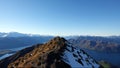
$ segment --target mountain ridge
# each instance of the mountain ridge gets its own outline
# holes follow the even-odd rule
[[[11,56],[0,61],[0,67],[2,67],[3,66],[3,68],[5,67],[2,65],[3,64],[7,61],[5,60],[7,60],[11,58],[12,61],[10,62],[6,65],[4,65],[9,67],[7,68],[16,67],[35,67],[50,68],[59,68],[63,67],[64,68],[68,68],[75,67],[77,63],[77,65],[80,67],[95,67],[99,68],[100,66],[94,59],[87,55],[84,51],[77,49],[72,46],[71,46],[69,42],[63,38],[57,37],[55,37],[55,38],[49,41],[49,42],[42,45],[39,45],[39,44],[33,47],[32,48],[32,49],[25,54],[21,56],[19,56],[18,55],[21,55],[22,52],[25,52],[23,51],[27,49],[24,49],[22,50],[15,54],[18,54],[13,56],[14,57],[16,57],[17,56],[17,58],[13,60],[12,60],[13,58]],[[72,62],[75,62],[76,64],[72,64]],[[28,49],[29,51],[29,48]]]

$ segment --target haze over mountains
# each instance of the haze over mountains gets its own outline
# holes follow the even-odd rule
[[[31,36],[28,34],[24,34],[16,32],[8,32],[10,33],[1,32],[0,35],[0,37],[20,37]]]

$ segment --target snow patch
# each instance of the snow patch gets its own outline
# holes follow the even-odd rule
[[[64,56],[61,57],[63,57],[63,61],[70,65],[72,68],[82,68],[80,67],[85,68],[83,67],[92,68],[92,67],[99,68],[100,67],[99,64],[96,63],[95,60],[90,57],[85,53],[81,50],[74,47],[70,45],[68,45],[64,53]]]
[[[68,61],[64,61],[70,65],[72,66],[70,67],[81,67],[83,66],[79,64],[75,59],[75,58],[70,52],[66,51],[64,53],[66,54],[64,54],[67,60]]]

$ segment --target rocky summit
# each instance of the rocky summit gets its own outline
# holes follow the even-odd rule
[[[35,68],[33,67],[38,68],[99,68],[102,66],[100,65],[90,56],[85,52],[83,50],[73,47],[68,41],[63,38],[59,37],[56,37],[54,38],[48,42],[44,44],[40,44],[34,45],[31,47],[29,47],[19,51],[15,54],[11,56],[4,59],[0,60],[0,68],[20,68],[18,67],[27,68]]]

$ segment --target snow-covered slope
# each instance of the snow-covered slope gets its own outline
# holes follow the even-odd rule
[[[69,44],[68,46],[67,44],[67,46],[64,53],[62,54],[65,54],[61,57],[63,57],[63,61],[64,61],[68,64],[73,68],[75,68],[76,66],[76,68],[80,67],[93,68],[94,67],[95,68],[99,68],[100,66],[96,61],[85,52],[83,50],[79,49],[78,49],[74,47]]]

